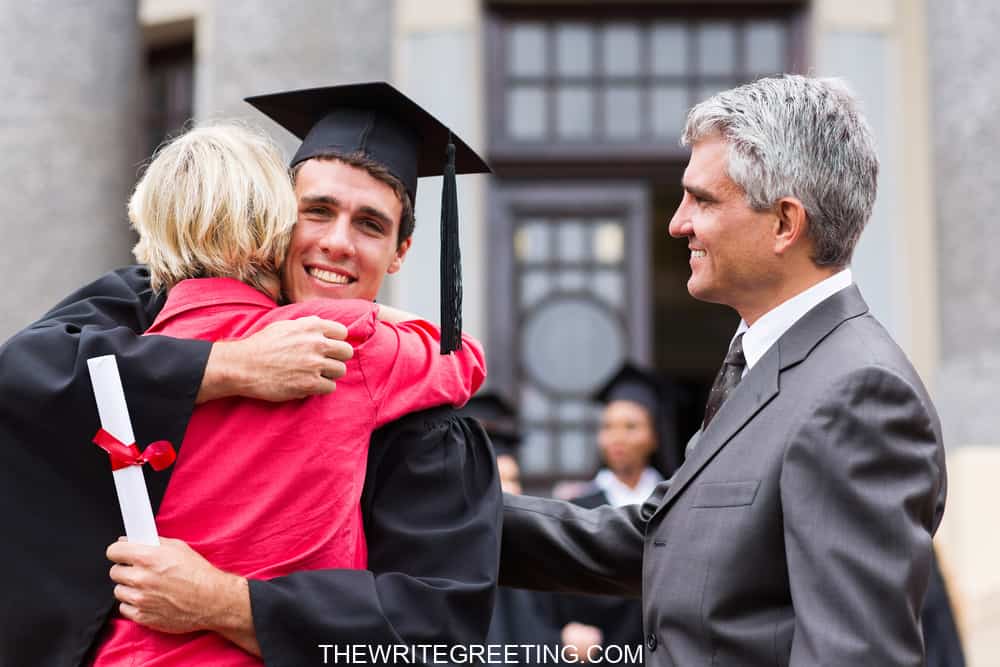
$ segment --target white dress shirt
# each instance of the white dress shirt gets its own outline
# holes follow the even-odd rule
[[[594,484],[607,496],[609,504],[616,507],[634,504],[641,504],[651,495],[657,484],[664,479],[654,468],[647,467],[642,473],[635,488],[631,488],[619,480],[612,471],[606,468],[600,470],[594,480]]]
[[[791,298],[761,316],[753,325],[748,327],[745,321],[741,321],[733,338],[743,333],[742,345],[747,364],[743,374],[743,378],[783,334],[812,309],[827,298],[851,285],[853,281],[850,269],[844,269]]]

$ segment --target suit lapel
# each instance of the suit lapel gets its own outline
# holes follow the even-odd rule
[[[780,392],[780,375],[782,371],[804,360],[816,345],[843,322],[867,312],[868,308],[856,286],[852,285],[824,300],[799,320],[774,344],[732,392],[706,430],[695,435],[697,443],[689,458],[682,464],[663,492],[662,500],[651,516],[650,521],[671,505],[673,501],[728,442]]]
[[[753,368],[731,393],[705,431],[699,433],[697,443],[690,456],[677,471],[654,516],[665,510],[722,447],[779,392],[778,379],[778,356],[776,348],[772,348]]]

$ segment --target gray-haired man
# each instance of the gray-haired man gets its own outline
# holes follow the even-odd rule
[[[914,369],[867,307],[849,273],[850,257],[875,200],[878,165],[871,132],[851,96],[838,81],[789,76],[766,79],[719,94],[692,109],[683,137],[693,151],[683,179],[684,197],[668,228],[672,236],[685,239],[691,251],[688,289],[694,298],[732,306],[743,318],[711,393],[703,427],[689,445],[687,461],[641,506],[584,510],[560,502],[506,496],[500,583],[534,588],[643,595],[647,665],[921,665],[924,657],[918,618],[930,571],[931,540],[944,508],[945,474],[939,419]]]

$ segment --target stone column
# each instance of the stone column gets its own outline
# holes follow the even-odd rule
[[[1000,22],[1000,5],[990,0],[955,0],[947,3],[927,1],[932,86],[938,255],[941,304],[941,358],[938,400],[950,445],[1000,443],[1000,270],[998,212],[1000,208],[1000,171],[997,167],[1000,143],[997,121],[1000,93],[994,83],[1000,76],[1000,62],[990,42]]]
[[[132,237],[127,230],[125,204],[136,175],[138,130],[142,121],[138,85],[142,60],[135,0],[104,0],[97,2],[42,0],[1,0],[0,5],[0,81],[4,82],[4,98],[0,111],[0,257],[7,283],[0,301],[5,315],[0,320],[0,340],[31,322],[64,295],[110,268],[129,263]]]
[[[393,0],[303,0],[290,3],[278,3],[271,0],[247,0],[239,2],[210,1],[196,32],[196,116],[201,119],[241,117],[271,130],[290,153],[296,141],[241,100],[246,96],[302,87],[315,87],[355,81],[387,80],[390,73]]]
[[[992,0],[927,0],[934,169],[938,291],[940,295],[940,357],[935,394],[949,450],[949,504],[938,540],[948,544],[953,588],[961,612],[967,661],[972,666],[997,664],[1000,657],[1000,577],[996,564],[1000,556],[1000,539],[992,525],[991,510],[1000,504],[997,478],[1000,473],[1000,271],[998,212],[1000,208],[1000,171],[997,167],[1000,143],[996,117],[1000,102],[1000,91],[994,83],[1000,76],[1000,66],[992,42],[1000,22],[1000,6]]]

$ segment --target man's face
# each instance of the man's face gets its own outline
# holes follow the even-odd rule
[[[775,270],[774,236],[776,217],[772,212],[757,212],[747,205],[744,191],[727,175],[728,145],[721,137],[710,137],[695,144],[682,181],[684,192],[683,198],[669,225],[670,236],[687,239],[690,252],[691,275],[687,284],[689,293],[697,299],[731,306],[741,313],[752,312],[780,279]]]
[[[412,239],[397,245],[402,204],[391,187],[362,170],[336,160],[311,159],[304,162],[297,173],[295,188],[298,205],[298,218],[283,269],[283,290],[289,301],[300,302],[316,298],[356,298],[374,300],[386,274],[398,272]]]

